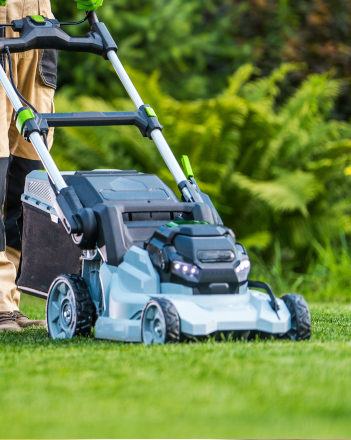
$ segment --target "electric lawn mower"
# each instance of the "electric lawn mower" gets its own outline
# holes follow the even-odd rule
[[[38,114],[16,89],[10,67],[10,81],[0,66],[0,81],[15,109],[17,128],[36,150],[46,171],[34,171],[27,176],[23,196],[23,214],[22,259],[18,286],[24,292],[47,300],[46,315],[48,333],[53,338],[71,338],[78,334],[89,335],[93,326],[96,338],[152,344],[202,339],[209,336],[235,338],[269,337],[302,340],[310,338],[311,319],[307,304],[301,296],[289,293],[278,300],[267,283],[248,281],[251,264],[245,248],[235,240],[232,230],[224,226],[209,197],[198,188],[187,156],[183,157],[184,173],[175,158],[162,133],[162,128],[153,109],[143,102],[117,56],[117,46],[104,24],[99,22],[94,11],[86,14],[91,30],[83,37],[71,37],[62,30],[60,21],[40,16],[32,16],[11,22],[12,29],[19,34],[19,38],[0,39],[0,53],[18,53],[33,49],[50,49],[93,53],[109,60],[136,107],[136,111]],[[112,126],[135,125],[143,136],[153,140],[177,183],[181,196],[181,201],[166,184],[156,176],[131,170],[97,170],[60,173],[46,146],[46,136],[50,127]]]

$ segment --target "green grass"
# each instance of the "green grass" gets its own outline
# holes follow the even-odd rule
[[[48,339],[44,329],[29,329],[18,334],[0,334],[0,438],[116,438],[121,437],[170,438],[351,438],[351,306],[315,304],[311,307],[313,323],[313,338],[308,342],[271,341],[246,343],[207,343],[146,347],[140,344],[124,344],[80,338],[69,341],[53,341]],[[21,309],[32,317],[44,318],[44,302],[25,297]]]

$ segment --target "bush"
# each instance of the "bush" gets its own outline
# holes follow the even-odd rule
[[[337,78],[350,77],[351,54],[351,6],[348,0],[317,0],[309,2],[305,0],[190,0],[186,2],[179,0],[108,0],[98,12],[99,18],[105,22],[119,45],[119,54],[125,63],[149,75],[156,70],[160,72],[162,89],[178,99],[210,98],[217,95],[225,87],[227,78],[235,70],[244,64],[251,63],[261,70],[262,75],[267,76],[283,62],[304,62],[307,68],[295,73],[283,84],[284,98],[290,93],[292,85],[297,85],[309,73],[322,73],[333,68]],[[60,85],[72,84],[77,95],[89,90],[89,95],[102,95],[109,100],[110,93],[120,94],[122,90],[113,84],[113,73],[107,70],[103,61],[97,62],[95,57],[84,54],[60,54]],[[83,12],[78,12],[72,1],[54,0],[53,5],[55,13],[60,20],[81,19]],[[351,107],[348,90],[344,89],[336,113],[339,118],[347,118],[351,113]],[[65,27],[70,33],[82,35],[89,30],[85,24],[78,27]],[[107,94],[103,86],[110,83],[110,90]]]

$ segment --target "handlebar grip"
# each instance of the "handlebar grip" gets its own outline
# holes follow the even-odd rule
[[[38,32],[33,31],[22,37],[2,40],[0,44],[0,53],[4,52],[4,48],[6,45],[11,53],[20,53],[35,49],[53,49],[65,51],[82,52],[92,53],[98,55],[104,55],[104,48],[102,38],[96,34],[91,34],[85,37],[70,37],[63,31],[57,28],[44,30],[47,32],[42,32],[41,28]]]

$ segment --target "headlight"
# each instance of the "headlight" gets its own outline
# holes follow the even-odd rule
[[[238,281],[241,282],[245,281],[248,279],[249,271],[250,273],[251,264],[249,259],[244,259],[235,269],[236,275],[237,273]]]
[[[237,266],[235,270],[237,274],[248,269],[250,269],[251,265],[250,261],[248,260],[244,260]]]
[[[174,273],[188,279],[196,279],[199,274],[199,268],[195,265],[179,261],[174,260],[172,263],[172,269],[173,273]]]

